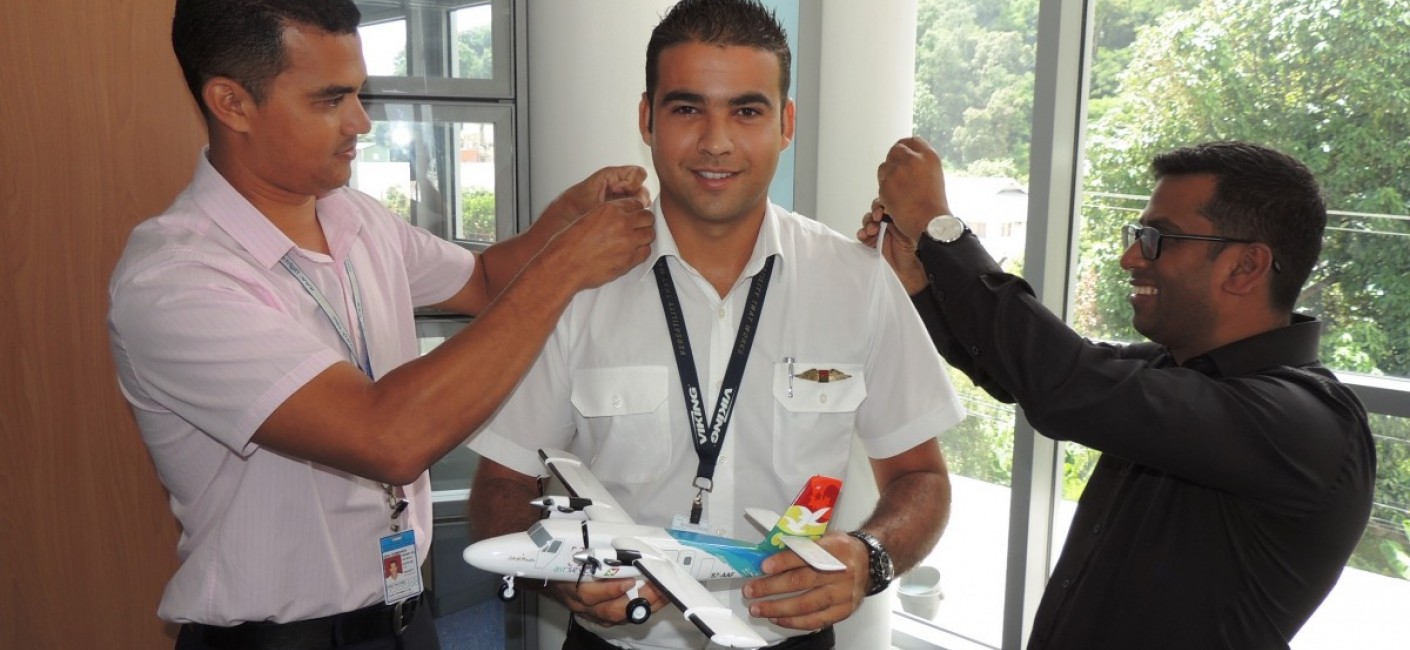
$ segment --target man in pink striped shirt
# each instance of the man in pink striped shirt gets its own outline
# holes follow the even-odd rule
[[[368,196],[346,187],[359,136],[371,127],[357,94],[366,77],[357,30],[359,12],[350,0],[179,0],[173,24],[173,46],[208,127],[210,146],[199,158],[193,181],[166,212],[137,226],[112,277],[109,329],[120,381],[183,531],[177,550],[182,563],[166,588],[158,614],[182,626],[177,648],[437,648],[428,611],[414,616],[430,534],[429,465],[466,439],[496,409],[531,364],[570,298],[581,289],[602,285],[644,260],[654,235],[639,167],[606,168],[559,196],[528,231],[476,255],[408,224]],[[418,356],[412,309],[426,306],[477,316],[474,323],[423,358]],[[397,577],[382,571],[391,560],[405,568]]]

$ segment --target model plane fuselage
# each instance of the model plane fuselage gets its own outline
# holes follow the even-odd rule
[[[761,564],[771,553],[762,551],[754,544],[728,538],[642,525],[595,522],[587,525],[589,548],[583,546],[583,520],[556,518],[538,521],[523,533],[505,535],[475,543],[467,555],[473,554],[479,567],[497,574],[543,580],[576,580],[580,574],[585,578],[607,579],[639,577],[640,573],[632,564],[632,551],[613,550],[613,541],[620,538],[635,538],[649,543],[669,559],[677,563],[698,581],[763,576]],[[582,561],[585,552],[597,560],[585,572]]]

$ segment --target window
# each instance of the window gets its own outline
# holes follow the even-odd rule
[[[1324,186],[1330,213],[1324,251],[1298,307],[1326,321],[1322,359],[1355,388],[1370,412],[1380,462],[1371,522],[1336,589],[1294,640],[1294,649],[1396,646],[1393,622],[1410,604],[1410,376],[1410,250],[1410,147],[1410,116],[1402,91],[1410,82],[1410,8],[1398,0],[1331,3],[1314,0],[1168,0],[1162,3],[1132,0],[918,0],[914,130],[937,147],[945,161],[952,205],[1009,271],[1025,275],[1043,300],[1086,336],[1123,342],[1139,338],[1131,329],[1117,225],[1132,221],[1148,201],[1150,156],[1182,144],[1222,138],[1258,140],[1307,162]],[[930,620],[898,613],[894,643],[903,648],[1020,648],[1073,510],[1098,454],[1076,445],[1059,445],[1034,434],[1020,414],[989,400],[963,380],[955,382],[975,417],[942,439],[955,483],[951,527],[927,563],[941,569],[944,601]],[[996,179],[1012,179],[1012,188],[985,187]]]
[[[360,30],[369,77],[362,98],[374,125],[371,132],[361,137],[351,185],[382,200],[386,206],[410,222],[441,237],[474,248],[482,248],[514,234],[528,222],[518,220],[519,205],[526,205],[515,152],[523,150],[522,109],[516,90],[514,8],[508,0],[360,0],[363,22]]]

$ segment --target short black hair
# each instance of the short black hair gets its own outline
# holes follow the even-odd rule
[[[688,42],[696,42],[719,46],[742,46],[755,48],[771,52],[777,57],[780,68],[780,92],[782,100],[787,101],[790,82],[791,54],[786,33],[773,11],[766,8],[756,0],[682,0],[670,9],[653,31],[647,48],[646,69],[646,90],[648,101],[653,101],[658,79],[659,56],[665,49]]]
[[[1312,172],[1302,163],[1288,155],[1264,146],[1238,141],[1216,141],[1177,149],[1156,156],[1151,163],[1156,180],[1167,176],[1209,174],[1216,178],[1215,194],[1199,211],[1211,221],[1217,235],[1260,242],[1268,245],[1281,268],[1273,277],[1270,297],[1273,307],[1291,312],[1302,289],[1321,252],[1327,217],[1324,197]]]
[[[331,34],[355,34],[361,18],[360,12],[352,0],[177,0],[172,25],[172,45],[189,89],[204,113],[210,114],[202,96],[204,84],[213,77],[222,76],[233,79],[250,92],[256,103],[263,102],[269,83],[288,66],[283,44],[283,30],[291,24],[307,25]]]

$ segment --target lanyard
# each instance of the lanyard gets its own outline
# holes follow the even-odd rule
[[[371,379],[375,380],[370,359],[370,352],[367,341],[364,311],[360,291],[355,272],[350,259],[345,259],[344,268],[351,288],[355,313],[357,320],[360,346],[355,345],[351,335],[343,321],[334,310],[326,297],[295,261],[291,253],[286,253],[279,261],[315,301],[325,316],[335,328],[360,369]],[[401,494],[401,489],[384,483],[382,485],[391,514],[391,529],[394,533],[400,530],[399,518],[408,506],[408,502]]]
[[[711,420],[706,423],[702,403],[703,399],[679,299],[672,281],[666,257],[661,257],[653,267],[680,377],[695,449],[699,460],[697,471],[693,484],[698,489],[691,510],[691,523],[698,524],[702,513],[703,492],[713,490],[713,476],[756,331],[775,259],[769,256],[762,270],[752,280],[746,305]]]
[[[326,297],[299,266],[290,253],[286,253],[279,262],[295,277],[305,290],[315,301],[339,334],[358,366],[370,379],[374,379],[367,343],[365,321],[360,291],[350,259],[345,259],[344,266],[352,290],[355,313],[358,323],[360,347],[355,345],[349,332],[343,321],[333,309]]]

